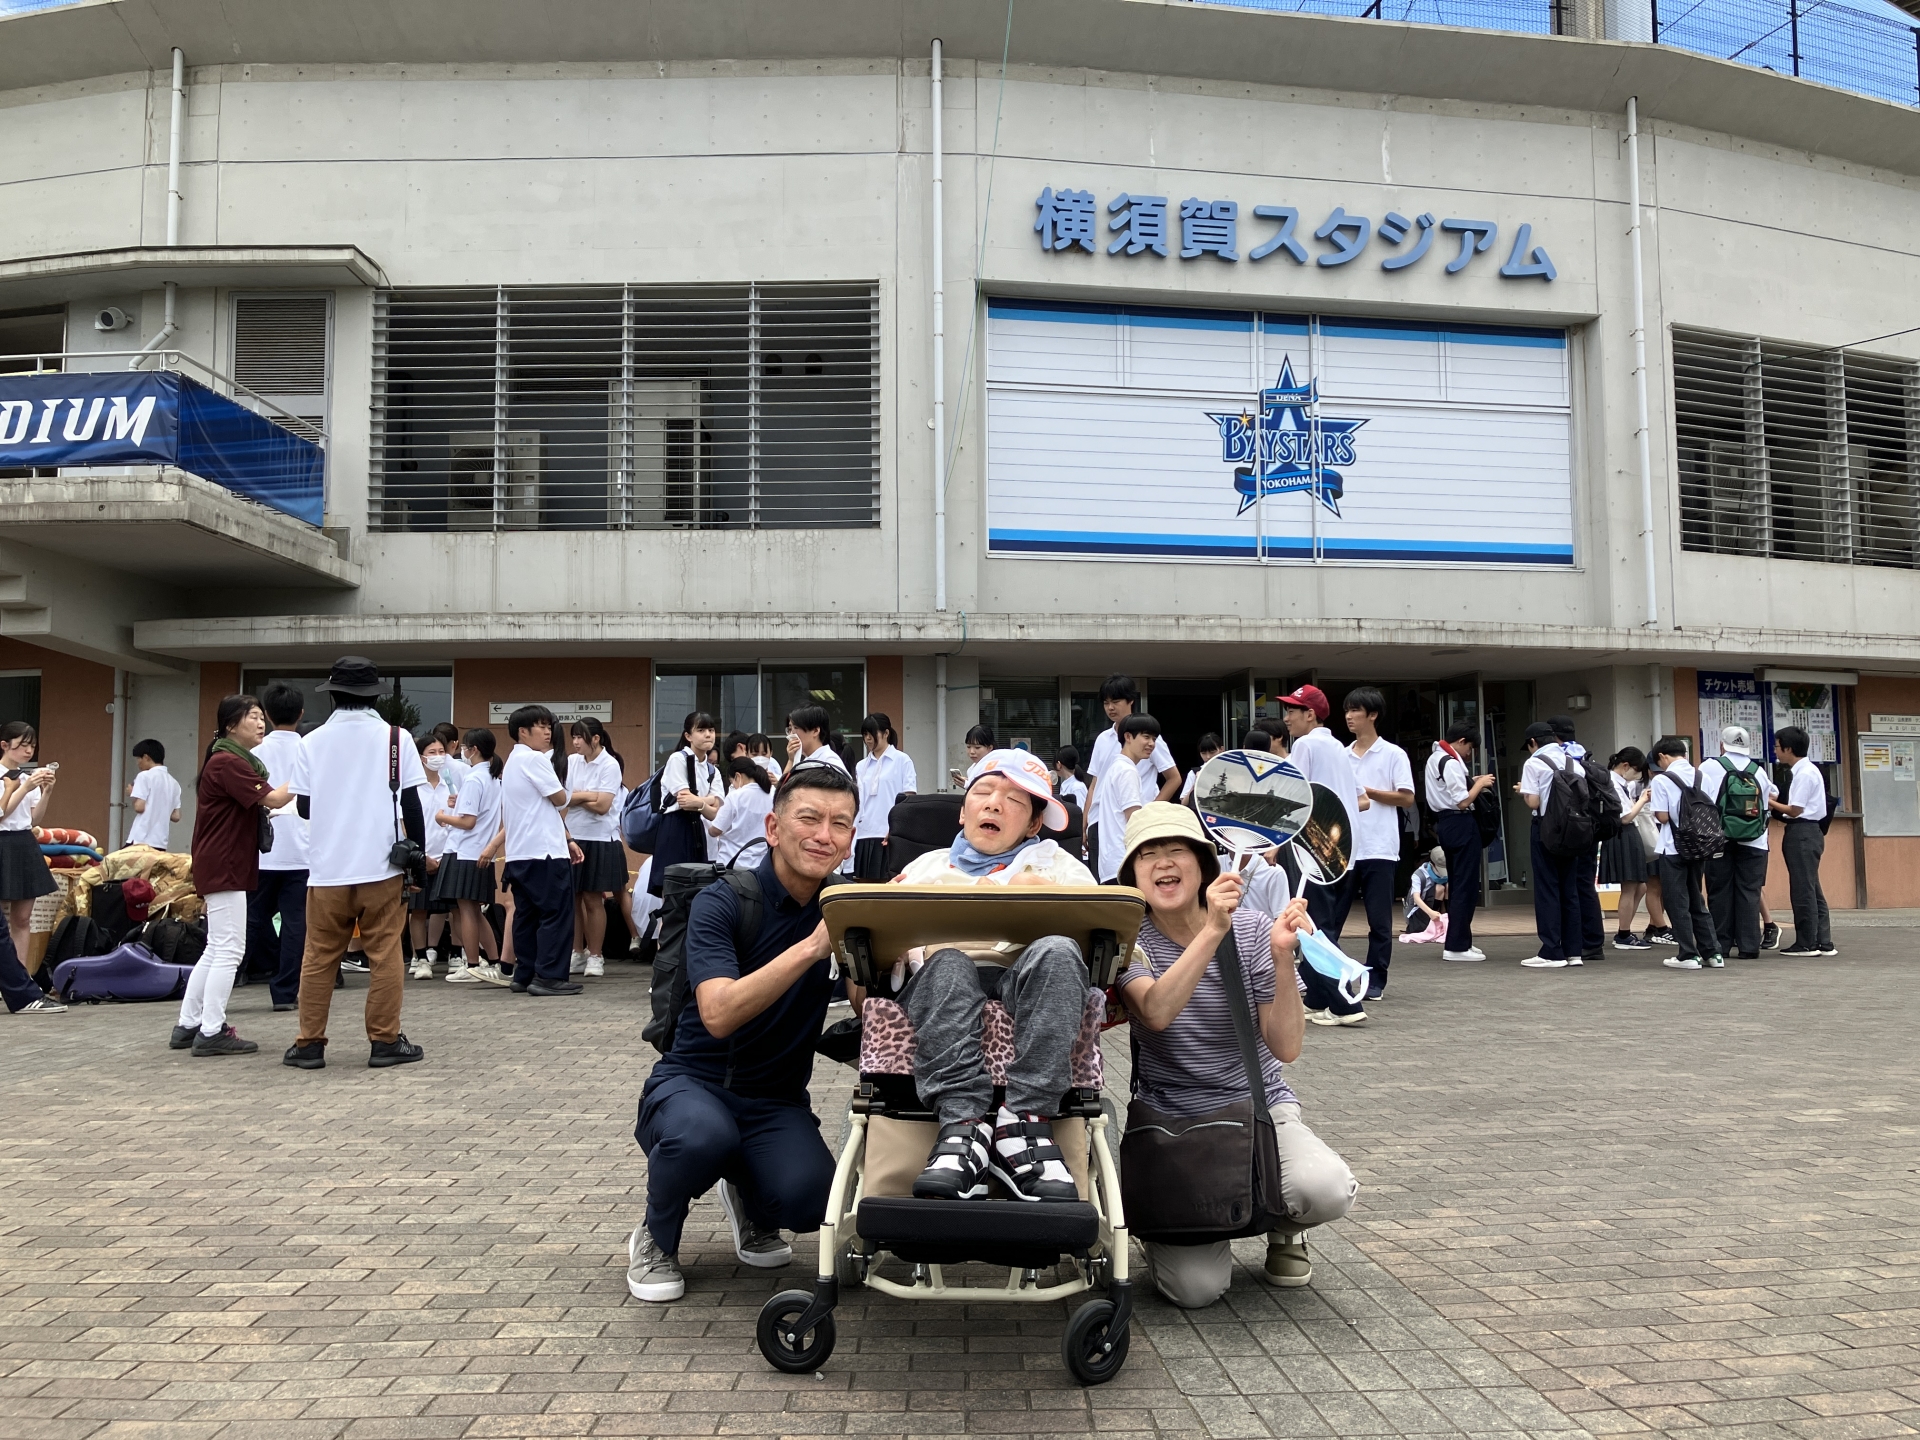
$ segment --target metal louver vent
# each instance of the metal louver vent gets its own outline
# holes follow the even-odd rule
[[[277,398],[292,396],[325,397],[327,390],[328,326],[329,300],[327,296],[237,296],[234,313],[234,380],[258,394]]]

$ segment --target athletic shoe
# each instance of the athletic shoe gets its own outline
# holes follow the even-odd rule
[[[1582,951],[1579,959],[1585,962],[1595,962],[1604,959],[1604,946],[1598,946]],[[1574,958],[1569,956],[1570,961]]]
[[[429,979],[433,978],[433,967],[430,959],[423,956],[415,958],[411,963],[408,978],[417,979],[424,978]]]
[[[792,1246],[782,1239],[778,1227],[768,1228],[759,1226],[748,1217],[743,1199],[734,1185],[723,1179],[718,1184],[719,1200],[731,1228],[736,1255],[742,1263],[758,1268],[777,1268],[791,1262]]]
[[[553,997],[580,994],[584,989],[583,985],[569,981],[551,983],[535,980],[527,988],[527,993],[537,997]]]
[[[1384,999],[1384,989],[1377,987],[1370,987],[1366,993],[1365,998],[1366,1002],[1375,1002]]]
[[[240,1038],[231,1025],[223,1025],[222,1029],[214,1036],[199,1035],[192,1043],[191,1054],[197,1057],[254,1054],[259,1049],[257,1043]]]
[[[1743,951],[1736,952],[1736,954],[1733,958],[1738,958],[1744,960],[1757,960],[1759,957],[1759,952],[1755,951]]]
[[[430,947],[425,951],[425,958],[429,967],[439,962],[440,957],[437,949]]]
[[[1357,1025],[1365,1022],[1368,1017],[1363,1009],[1343,1014],[1336,1014],[1328,1010],[1307,1012],[1307,1020],[1319,1025],[1332,1027]]]
[[[370,973],[370,968],[365,961],[348,956],[340,962],[340,968],[350,973],[365,974]]]
[[[69,1007],[43,995],[22,1007],[16,1014],[46,1014],[65,1013]]]
[[[960,1200],[980,1198],[987,1194],[988,1147],[993,1137],[992,1127],[983,1119],[954,1122],[942,1126],[927,1165],[912,1185],[913,1198]]]
[[[1761,943],[1761,950],[1769,950],[1778,948],[1781,936],[1781,929],[1777,923],[1769,921],[1764,925]]]
[[[575,950],[571,953],[569,961],[569,974],[581,974],[585,971],[586,957],[585,952]]]
[[[326,1067],[325,1050],[326,1040],[322,1040],[290,1046],[283,1055],[283,1065],[309,1070],[318,1070]]]
[[[1625,950],[1644,950],[1653,948],[1652,943],[1640,936],[1629,931],[1622,932],[1616,936],[1613,942],[1615,948]]]
[[[1329,1017],[1329,1011],[1325,1009],[1316,1010],[1309,1008],[1304,1011],[1306,1020],[1311,1023],[1324,1024],[1330,1024],[1334,1023]]]
[[[1714,969],[1724,969],[1726,964],[1724,955],[1715,954],[1703,958],[1703,964],[1705,968]]]
[[[173,1050],[189,1049],[193,1044],[198,1034],[198,1026],[175,1025],[172,1030],[168,1047]]]
[[[1824,953],[1821,949],[1810,947],[1803,947],[1796,943],[1795,945],[1779,949],[1778,954],[1784,957],[1809,958],[1818,957]]]
[[[297,1010],[297,1004],[292,1002],[275,1002],[272,1007],[273,1011],[277,1013],[282,1012],[289,1012]]]
[[[1829,943],[1819,948],[1818,953],[1824,957],[1832,957],[1836,956],[1840,953],[1835,946]]]
[[[990,1169],[1015,1199],[1034,1202],[1079,1200],[1078,1189],[1054,1138],[1049,1119],[1035,1113],[1017,1113],[1002,1105],[993,1128],[993,1142],[989,1160]]]
[[[1678,940],[1671,926],[1655,927],[1650,925],[1644,933],[1644,938],[1652,945],[1670,945],[1677,946]]]
[[[1311,1283],[1313,1269],[1303,1232],[1274,1231],[1270,1236],[1262,1278],[1279,1288],[1299,1288]]]
[[[662,1252],[642,1222],[630,1235],[627,1283],[630,1294],[637,1299],[657,1303],[681,1299],[685,1292],[685,1282],[675,1257]]]
[[[424,1058],[424,1048],[418,1045],[411,1043],[403,1033],[390,1042],[372,1042],[368,1068],[383,1068],[420,1061]]]
[[[1568,956],[1565,962],[1566,967],[1582,967],[1585,963],[1585,957],[1581,956]]]
[[[1568,963],[1566,959],[1552,959],[1541,953],[1534,956],[1525,958],[1520,962],[1522,966],[1529,968],[1565,968]]]
[[[484,983],[502,987],[510,986],[511,982],[510,975],[502,970],[497,964],[486,963],[475,967],[470,967],[475,973],[478,980]]]
[[[591,978],[603,977],[605,973],[605,962],[603,956],[596,954],[589,954],[586,960],[584,974]]]
[[[528,993],[530,988],[529,984],[524,984],[515,980],[511,980],[508,982],[511,993],[518,994],[524,994]]]
[[[1443,950],[1443,959],[1447,961],[1462,962],[1477,962],[1482,961],[1486,958],[1484,952],[1477,947],[1470,947],[1464,951]]]
[[[1698,970],[1702,968],[1701,960],[1694,957],[1666,957],[1662,962],[1665,967],[1680,970]]]
[[[481,967],[473,967],[456,963],[451,965],[444,977],[445,981],[451,983],[480,983],[483,977],[479,972]]]

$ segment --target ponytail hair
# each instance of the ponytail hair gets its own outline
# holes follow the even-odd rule
[[[620,767],[623,777],[625,772],[625,761],[613,746],[601,721],[592,717],[583,717],[571,723],[570,732],[574,737],[590,741],[598,741],[604,753],[611,755]]]
[[[748,777],[766,793],[770,793],[774,785],[765,768],[748,757],[737,757],[727,762],[727,771],[729,775],[742,775]]]
[[[494,779],[499,780],[504,768],[504,760],[496,754],[497,742],[493,730],[483,727],[468,729],[461,737],[462,744],[477,751]]]

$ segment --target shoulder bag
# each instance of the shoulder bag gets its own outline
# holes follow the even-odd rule
[[[1263,1234],[1289,1224],[1281,1191],[1281,1163],[1257,1048],[1258,1040],[1234,934],[1231,927],[1216,953],[1249,1086],[1249,1096],[1221,1108],[1194,1116],[1172,1116],[1134,1096],[1130,1101],[1121,1148],[1121,1189],[1127,1227],[1139,1239],[1176,1244],[1199,1244]]]

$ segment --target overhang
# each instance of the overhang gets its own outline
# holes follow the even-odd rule
[[[0,538],[47,552],[66,555],[181,589],[348,589],[361,584],[361,567],[341,558],[333,536],[184,471],[162,465],[103,473],[65,472],[54,478],[0,480]]]
[[[1558,669],[1627,664],[1716,665],[1736,656],[1745,663],[1845,664],[1888,673],[1920,673],[1920,638],[1729,628],[1687,630],[1514,623],[1464,623],[1378,619],[1275,620],[1235,617],[975,613],[953,612],[786,612],[494,613],[477,627],[452,614],[270,615],[144,621],[135,625],[135,644],[146,652],[197,660],[313,661],[345,650],[391,661],[473,656],[645,655],[659,658],[750,659],[803,650],[811,655],[990,655],[1016,673],[1094,673],[1151,666],[1155,675],[1214,675],[1265,667],[1339,669],[1349,655],[1369,673],[1421,678],[1480,671],[1517,679]]]
[[[354,245],[288,246],[144,246],[33,257],[0,262],[0,310],[63,302],[86,292],[104,293],[153,289],[170,280],[184,288],[244,287],[266,289],[330,289],[387,286],[388,280],[380,265]]]

